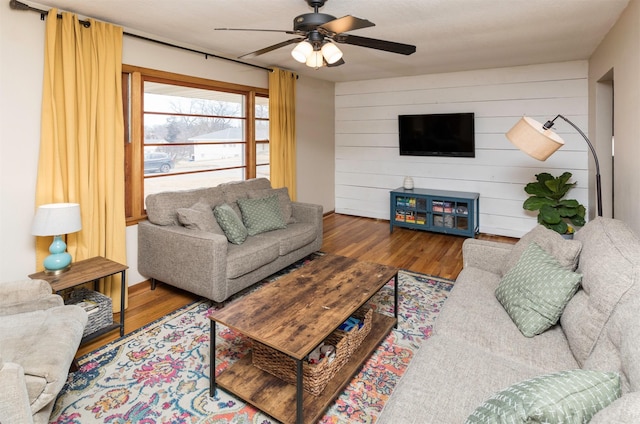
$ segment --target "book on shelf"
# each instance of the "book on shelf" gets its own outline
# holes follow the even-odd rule
[[[404,207],[415,208],[416,206],[416,198],[412,197],[398,197],[396,201],[396,206],[399,207]]]
[[[409,211],[405,213],[405,221],[409,223],[415,223],[416,220],[415,217],[414,213],[411,211]]]
[[[400,221],[404,222],[405,220],[405,211],[397,210],[399,211],[396,211],[395,219],[396,221]]]

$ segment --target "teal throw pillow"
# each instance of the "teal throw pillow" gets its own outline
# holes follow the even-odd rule
[[[247,229],[249,235],[255,235],[261,233],[278,229],[286,228],[286,222],[283,218],[277,194],[265,198],[251,199],[247,198],[243,199],[238,199],[237,203],[241,211],[243,223]]]
[[[476,409],[466,420],[464,424],[548,423],[567,424],[580,423],[587,423],[597,412],[606,407],[621,396],[620,376],[616,373],[577,369],[548,374],[515,384],[491,397]]]
[[[242,221],[235,211],[227,203],[216,206],[213,211],[215,218],[227,237],[228,241],[234,244],[241,244],[246,240],[248,233],[246,228],[243,224]]]
[[[532,242],[525,250],[516,264],[507,272],[494,292],[497,298],[521,332],[527,337],[532,337],[545,331],[557,323],[566,305],[576,292],[582,278],[581,274],[567,270],[552,256],[544,250],[537,243]]]

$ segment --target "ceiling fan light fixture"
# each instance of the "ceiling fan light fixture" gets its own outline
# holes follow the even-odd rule
[[[308,41],[304,40],[296,45],[296,47],[292,50],[291,54],[294,59],[299,62],[303,63],[307,62],[308,58],[313,51],[313,47]]]
[[[319,68],[323,66],[324,64],[324,59],[321,51],[317,50],[318,51],[312,51],[306,61],[306,65],[313,68]]]
[[[326,42],[321,49],[322,54],[328,64],[334,64],[342,58],[343,54],[341,50],[334,44],[329,42]]]

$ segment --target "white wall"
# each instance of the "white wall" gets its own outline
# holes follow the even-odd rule
[[[35,190],[40,132],[40,104],[42,95],[44,24],[36,13],[9,10],[8,2],[0,7],[0,86],[1,90],[0,129],[0,233],[5,241],[0,248],[0,281],[23,279],[35,271],[34,237],[29,234],[35,205]],[[201,55],[125,36],[123,50],[123,63],[217,80],[260,87],[268,87],[267,71],[212,58],[207,59]],[[326,210],[333,210],[333,186],[326,177],[319,179],[324,186],[319,192],[313,184],[320,168],[333,176],[333,109],[313,115],[314,103],[301,101],[298,110],[297,126],[307,127],[319,126],[312,134],[302,131],[297,140],[299,157],[314,157],[313,166],[298,166],[298,191],[307,202],[321,203]],[[137,271],[137,226],[128,226],[126,239],[127,247],[128,281],[130,285],[145,280]],[[298,80],[299,91],[304,94],[307,86],[318,104],[333,104],[333,84],[327,85],[310,78]]]
[[[334,83],[301,76],[297,84],[297,92],[296,113],[297,117],[296,136],[298,141],[297,158],[297,201],[322,204],[325,213],[335,210],[335,194],[334,190],[335,176],[334,159],[335,155],[334,132]]]
[[[589,61],[590,116],[597,118],[591,120],[590,132],[595,134],[606,133],[610,123],[600,119],[602,104],[606,105],[608,99],[599,96],[611,96],[607,91],[602,89],[602,84],[610,85],[599,81],[613,78],[613,132],[615,136],[615,161],[613,182],[603,171],[603,190],[605,201],[605,217],[610,210],[607,203],[613,195],[613,216],[626,222],[640,236],[640,174],[638,170],[638,160],[640,156],[640,0],[631,0],[629,4],[615,25],[596,50]],[[610,159],[610,140],[604,137],[594,140],[602,168]],[[607,169],[611,169],[610,163]]]
[[[567,124],[559,119],[554,128],[567,144],[545,162],[540,162],[522,153],[507,140],[504,134],[524,115],[543,122],[562,113],[587,133],[588,126],[588,65],[586,60],[549,64],[343,83],[336,83],[336,212],[389,220],[389,190],[402,186],[404,176],[412,176],[416,187],[463,191],[480,193],[480,232],[519,237],[536,225],[536,214],[522,210],[522,203],[527,197],[523,187],[539,172],[548,172],[557,175],[568,170],[579,184],[568,194],[588,207],[588,159],[586,142]],[[446,113],[451,112],[475,112],[476,158],[412,157],[399,155],[397,115],[404,114]]]

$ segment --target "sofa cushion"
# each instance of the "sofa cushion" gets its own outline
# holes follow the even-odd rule
[[[633,392],[625,394],[613,402],[612,404],[598,412],[588,424],[609,424],[640,423],[640,392]]]
[[[229,242],[235,244],[242,244],[246,239],[248,234],[247,230],[239,216],[236,213],[227,203],[216,206],[213,211],[215,217],[218,223],[224,232]]]
[[[545,251],[537,243],[532,242],[525,250],[515,266],[511,268],[503,278],[496,290],[496,296],[514,322],[525,337],[532,337],[543,332],[552,326],[556,324],[565,306],[575,293],[580,282],[581,275],[563,268],[558,261]]]
[[[565,268],[572,271],[576,269],[577,264],[582,245],[581,241],[573,240],[565,240],[560,234],[541,225],[538,225],[526,234],[514,245],[503,266],[502,275],[504,275],[515,265],[522,254],[531,242],[535,242],[543,249],[550,254]]]
[[[65,383],[70,365],[74,357],[87,321],[87,313],[79,306],[64,305],[36,311],[2,317],[0,321],[0,344],[3,361],[17,363],[23,367],[27,389],[33,414],[38,411],[48,406],[53,402]],[[33,348],[38,345],[44,348]]]
[[[214,233],[223,235],[224,233],[217,221],[214,215],[212,206],[202,197],[197,203],[188,208],[181,208],[177,209],[177,215],[179,223],[185,227],[191,229]]]
[[[182,208],[189,208],[203,198],[213,207],[217,204],[221,203],[223,194],[222,190],[217,187],[209,187],[190,190],[171,191],[152,194],[148,195],[145,200],[145,206],[148,220],[152,223],[163,226],[172,225],[180,225],[177,214],[177,209]],[[216,202],[216,198],[221,200]]]
[[[261,198],[267,197],[273,195],[277,195],[281,210],[282,216],[287,224],[296,222],[292,215],[292,208],[291,201],[287,187],[272,189],[268,189],[252,190],[248,192],[248,198],[252,199]]]
[[[583,276],[582,287],[567,305],[561,319],[561,323],[574,355],[581,366],[585,363],[594,348],[610,318],[623,296],[637,292],[640,278],[640,242],[628,226],[618,219],[596,218],[577,231],[574,237],[583,245],[578,270]]]
[[[559,370],[577,368],[578,364],[572,354],[565,336],[560,326],[555,326],[535,337],[524,337],[495,296],[495,291],[500,281],[499,275],[476,267],[465,267],[459,275],[435,322],[433,333],[447,337],[463,340],[477,350],[482,349],[491,352],[499,353],[502,357],[511,358],[523,364],[550,372]]]
[[[515,384],[496,394],[479,406],[466,420],[464,424],[491,424],[537,422],[542,423],[573,423],[580,424],[588,422],[598,411],[604,408],[620,397],[620,379],[616,373],[607,373],[579,369],[558,372],[541,376]]]
[[[277,195],[273,195],[265,198],[248,199],[238,199],[237,202],[241,212],[243,222],[250,236],[278,229],[286,228],[286,223],[282,215]]]
[[[223,198],[224,202],[230,205],[240,217],[241,213],[237,203],[237,199],[244,199],[249,197],[248,193],[255,190],[271,189],[271,185],[269,180],[265,178],[256,178],[243,181],[236,181],[224,183],[217,186],[223,191]]]
[[[294,223],[287,225],[286,228],[260,234],[256,237],[270,238],[278,242],[280,256],[283,256],[313,242],[317,237],[317,228],[313,224],[305,223]]]
[[[252,237],[248,237],[242,245],[229,245],[227,252],[226,278],[230,279],[234,279],[253,271],[277,259],[279,255],[279,246],[277,240],[257,236]]]
[[[421,345],[387,402],[377,422],[382,423],[439,423],[461,423],[484,401],[500,390],[518,382],[543,374],[560,370],[530,367],[514,359],[501,356],[498,352],[491,352],[459,339],[437,334],[432,336]]]

